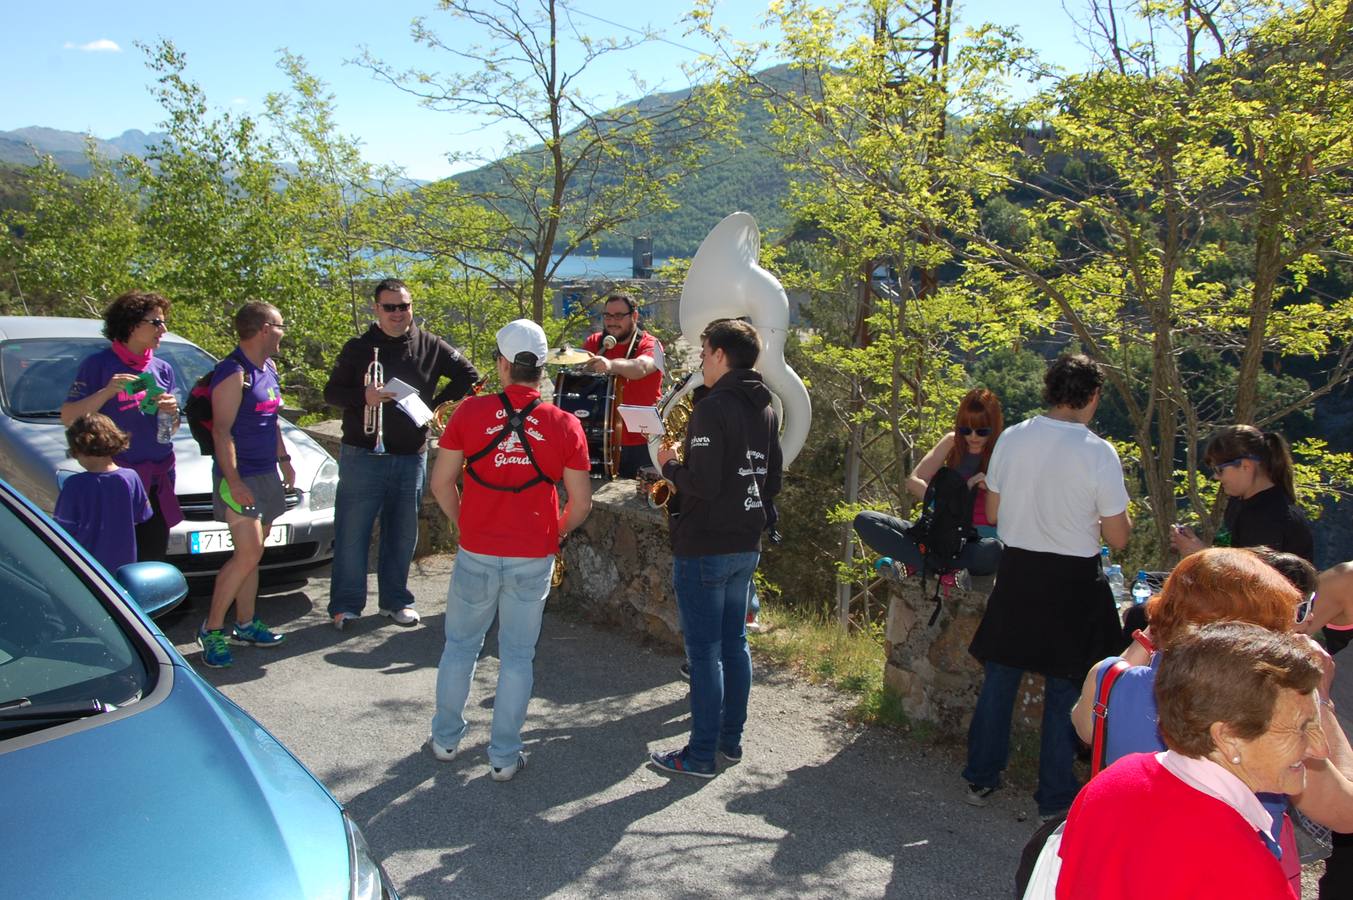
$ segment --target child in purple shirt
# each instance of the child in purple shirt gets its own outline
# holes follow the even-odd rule
[[[55,507],[54,518],[111,574],[124,565],[137,561],[136,526],[152,517],[151,505],[141,480],[135,471],[118,467],[112,458],[127,450],[131,438],[108,417],[99,413],[91,413],[79,417],[66,431],[69,453],[87,471],[72,475],[64,482]]]

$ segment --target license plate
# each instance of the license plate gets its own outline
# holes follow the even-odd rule
[[[193,554],[234,551],[233,540],[229,529],[193,532],[189,533],[189,553]],[[264,546],[277,546],[289,543],[290,525],[273,525],[264,541]]]

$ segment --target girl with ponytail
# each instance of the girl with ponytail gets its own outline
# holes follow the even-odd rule
[[[1214,539],[1214,545],[1241,547],[1267,546],[1278,551],[1291,553],[1314,562],[1313,539],[1309,526],[1296,504],[1292,459],[1286,440],[1276,432],[1264,432],[1250,425],[1225,426],[1215,434],[1206,448],[1204,459],[1229,498],[1221,526]],[[1204,544],[1191,529],[1179,526],[1171,537],[1172,544],[1182,556],[1203,548]]]

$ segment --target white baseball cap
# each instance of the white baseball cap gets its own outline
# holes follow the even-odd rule
[[[541,326],[529,319],[518,319],[505,324],[496,334],[496,344],[501,355],[511,362],[534,367],[542,366],[548,351],[546,336]]]

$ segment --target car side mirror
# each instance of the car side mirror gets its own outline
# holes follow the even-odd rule
[[[167,563],[148,561],[124,565],[117,570],[116,578],[144,613],[152,617],[163,615],[177,606],[187,596],[188,586],[185,577],[179,569]]]

